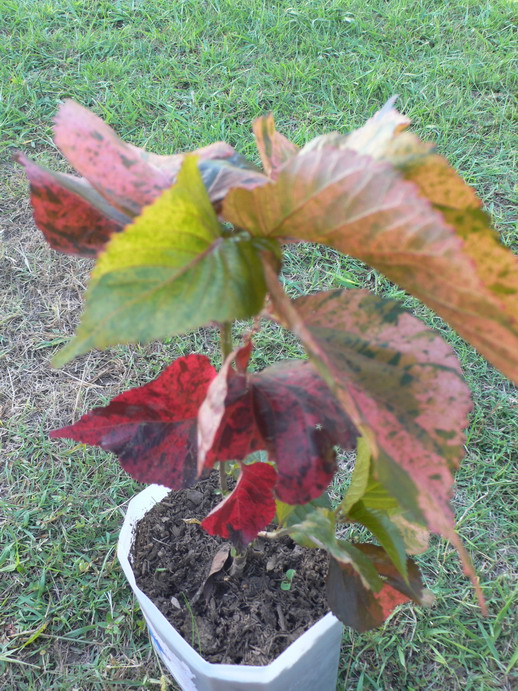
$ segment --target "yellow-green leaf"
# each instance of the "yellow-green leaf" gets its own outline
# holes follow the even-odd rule
[[[58,367],[73,357],[95,347],[104,348],[118,343],[145,342],[178,334],[214,321],[220,322],[246,318],[258,313],[262,307],[266,290],[260,255],[263,249],[277,252],[277,243],[252,238],[245,233],[233,233],[222,230],[209,199],[194,157],[186,157],[176,183],[143,211],[141,215],[122,232],[112,237],[94,269],[87,295],[87,305],[75,337],[54,359]]]
[[[370,448],[367,441],[361,436],[357,442],[357,456],[353,472],[351,478],[351,483],[341,504],[340,509],[343,514],[347,514],[353,506],[357,502],[364,496],[369,480],[371,464],[371,459]]]

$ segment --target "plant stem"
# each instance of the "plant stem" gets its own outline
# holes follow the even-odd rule
[[[232,337],[232,326],[231,322],[224,322],[220,327],[220,341],[223,364],[233,350]],[[226,495],[228,492],[228,486],[226,470],[223,462],[219,462],[219,484],[222,495]]]
[[[220,338],[222,357],[223,363],[233,350],[232,335],[232,326],[231,322],[224,322],[220,327]]]
[[[220,488],[222,495],[226,495],[228,492],[227,474],[223,462],[219,462],[219,482]]]
[[[234,558],[232,564],[230,571],[230,575],[239,577],[242,575],[247,559],[247,550],[241,553],[237,553]]]

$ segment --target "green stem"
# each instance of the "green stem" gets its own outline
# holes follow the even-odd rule
[[[232,326],[231,322],[224,322],[220,327],[220,339],[222,358],[223,364],[233,350],[232,337]],[[220,489],[223,495],[228,494],[228,489],[227,476],[224,463],[220,462],[219,467],[219,479]]]
[[[224,322],[220,327],[220,338],[222,357],[223,363],[233,350],[232,335],[232,326],[231,322]]]

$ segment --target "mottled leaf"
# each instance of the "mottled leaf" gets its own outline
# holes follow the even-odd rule
[[[482,283],[478,298],[464,316],[458,314],[457,306],[444,305],[442,315],[466,340],[475,345],[483,355],[515,382],[518,377],[518,259],[510,250],[503,246],[488,217],[482,210],[482,203],[474,191],[448,163],[444,157],[434,153],[432,144],[423,142],[414,134],[393,126],[400,114],[393,110],[380,112],[367,124],[373,132],[371,152],[359,146],[361,138],[347,144],[362,153],[370,153],[373,157],[390,162],[402,172],[405,179],[416,184],[420,194],[431,202],[464,241],[463,252],[471,259],[476,272]],[[451,287],[452,293],[460,287],[464,278],[460,277],[457,285]],[[365,127],[350,136],[364,135]]]
[[[256,142],[266,175],[275,179],[278,169],[290,158],[298,152],[298,147],[287,139],[276,130],[273,116],[270,115],[256,119],[253,124],[253,130],[256,138]]]
[[[235,488],[223,501],[214,508],[202,522],[202,526],[210,535],[217,535],[225,539],[229,539],[240,552],[271,522],[275,515],[275,503],[273,491],[277,478],[276,470],[267,463],[257,462],[250,465],[241,464],[241,473]]]
[[[55,142],[72,165],[82,175],[113,205],[129,216],[138,216],[144,207],[152,203],[162,192],[173,184],[185,158],[185,154],[162,156],[148,153],[132,145],[123,142],[103,120],[90,111],[71,100],[67,100],[60,108],[56,118],[55,133]],[[200,162],[200,168],[211,200],[216,202],[222,199],[230,188],[237,185],[252,186],[264,183],[267,178],[235,152],[228,144],[218,142],[194,151]]]
[[[279,477],[275,492],[278,498],[289,504],[303,504],[319,497],[329,484],[336,470],[335,445],[349,450],[356,442],[357,432],[350,420],[343,412],[325,384],[308,362],[287,362],[274,365],[248,379],[253,392],[253,403],[257,424],[271,458],[276,461]]]
[[[371,265],[436,311],[507,375],[518,381],[518,307],[516,301],[516,263],[510,252],[502,247],[479,209],[433,207],[419,190],[419,175],[400,170],[386,160],[376,160],[351,148],[340,148],[333,142],[326,145],[302,150],[280,167],[276,180],[252,190],[233,189],[224,201],[222,213],[227,220],[258,235],[324,243]],[[367,146],[356,144],[360,151],[378,152],[380,159],[386,158],[385,149],[392,133],[405,125],[389,112],[387,127],[383,116],[376,120],[381,132],[379,143],[371,126]],[[460,197],[466,196],[463,190],[457,190]]]
[[[113,205],[129,216],[138,215],[143,207],[147,206],[157,198],[161,192],[172,184],[171,175],[145,160],[138,149],[123,142],[103,120],[90,111],[71,100],[67,100],[61,106],[56,117],[55,124],[54,141],[75,169],[90,182],[95,189]]]
[[[271,296],[279,316],[302,340],[314,364],[371,448],[375,476],[404,509],[407,518],[447,537],[458,550],[466,574],[472,579],[482,611],[486,612],[485,602],[471,560],[454,528],[454,519],[449,501],[453,481],[452,472],[458,465],[463,454],[463,433],[471,405],[468,388],[463,381],[459,365],[451,349],[441,338],[391,300],[383,300],[365,291],[335,291],[299,299],[293,305],[278,285],[266,262],[265,271]]]
[[[51,432],[50,436],[68,438],[91,445],[98,446],[117,455],[124,469],[140,482],[157,483],[175,489],[190,486],[196,478],[197,464],[197,414],[211,381],[217,373],[206,357],[201,355],[189,355],[178,359],[153,381],[143,386],[132,389],[116,397],[106,406],[93,409],[73,425]]]
[[[113,233],[120,231],[131,219],[112,207],[83,179],[60,173],[54,173],[35,163],[19,152],[14,158],[24,167],[30,183],[31,199],[36,226],[42,231],[48,243],[53,249],[66,253],[89,257],[96,256],[106,243]]]
[[[217,219],[204,187],[194,158],[186,158],[176,184],[143,211],[142,215],[111,240],[97,262],[87,294],[87,304],[75,337],[55,358],[54,362],[58,367],[73,357],[95,347],[104,348],[118,343],[145,342],[178,334],[214,321],[221,322],[247,318],[259,312],[263,304],[266,288],[259,254],[266,246],[262,240],[251,239],[245,235],[225,234]],[[268,243],[268,248],[275,251],[275,244]]]
[[[411,558],[407,559],[407,568],[408,580],[404,579],[401,574],[384,548],[371,544],[368,543],[364,544],[357,544],[356,548],[364,554],[374,565],[380,576],[385,579],[385,582],[395,588],[415,602],[424,606],[428,606],[433,602],[434,598],[432,594],[424,587],[420,571],[416,563]]]
[[[453,529],[453,518],[449,503],[453,481],[452,469],[457,467],[463,455],[463,433],[471,405],[468,389],[462,378],[460,367],[452,350],[437,334],[407,312],[395,301],[382,299],[363,289],[323,293],[298,299],[292,304],[311,338],[308,349],[321,361],[330,375],[335,394],[371,446],[375,476],[394,497],[418,519],[424,517],[431,530],[450,535]],[[293,322],[293,315],[284,313],[285,320]],[[275,304],[276,308],[285,312],[284,306]]]
[[[278,481],[275,489],[277,497],[288,504],[303,504],[321,495],[331,480],[336,468],[334,445],[350,448],[356,439],[356,430],[330,393],[329,389],[308,362],[285,362],[274,365],[257,374],[239,375],[230,370],[230,357],[209,389],[208,395],[200,411],[199,426],[200,469],[211,466],[215,459],[243,458],[253,451],[266,448],[278,471]],[[241,456],[230,455],[241,448]]]
[[[332,612],[345,624],[360,632],[366,631],[382,624],[398,605],[411,600],[424,605],[430,604],[431,599],[429,593],[424,589],[418,568],[412,560],[407,560],[408,583],[400,575],[382,548],[371,545],[355,545],[371,562],[383,579],[382,587],[377,592],[367,588],[358,573],[351,565],[331,557],[326,585],[328,601]]]
[[[445,306],[442,315],[466,340],[474,345],[486,358],[511,379],[518,384],[518,258],[502,244],[487,215],[481,208],[482,204],[475,193],[449,165],[444,157],[428,154],[402,167],[405,177],[417,185],[421,194],[431,201],[464,242],[463,251],[470,259],[483,286],[461,312],[450,305]],[[462,276],[451,289],[455,291],[462,286]]]

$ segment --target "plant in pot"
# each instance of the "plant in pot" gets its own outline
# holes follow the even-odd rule
[[[362,289],[333,290],[290,299],[281,280],[284,247],[293,242],[320,243],[365,262],[429,306],[509,377],[518,381],[518,283],[515,258],[500,242],[474,192],[430,146],[406,130],[409,120],[397,112],[390,101],[358,131],[320,136],[300,148],[276,131],[272,116],[255,120],[254,131],[263,168],[259,169],[222,141],[188,154],[157,156],[125,143],[97,116],[70,100],[60,108],[55,125],[55,143],[82,177],[50,172],[18,153],[30,181],[35,221],[54,250],[95,258],[84,312],[74,338],[54,358],[58,366],[90,349],[166,338],[202,327],[219,330],[223,363],[218,372],[205,355],[178,357],[153,381],[119,395],[106,406],[93,409],[74,424],[50,433],[114,451],[127,473],[151,486],[131,501],[121,538],[118,555],[142,606],[156,648],[184,689],[331,689],[335,687],[341,622],[360,631],[380,625],[399,604],[409,601],[424,605],[431,600],[412,555],[424,551],[430,530],[453,542],[485,612],[484,599],[471,562],[456,532],[450,502],[454,473],[461,460],[471,398],[453,350],[441,337],[394,301]],[[203,534],[214,537],[207,564],[188,571],[191,583],[168,598],[191,622],[192,642],[196,643],[197,606],[209,608],[216,622],[228,588],[246,590],[248,568],[279,545],[328,562],[327,576],[311,567],[331,610],[267,666],[209,663],[193,650],[136,584],[132,567],[141,557],[128,558],[143,521],[160,505],[159,523],[175,513],[177,531],[193,541]],[[308,358],[277,362],[259,372],[250,369],[254,337],[266,322],[294,332]],[[326,492],[337,470],[337,449],[358,452],[348,491],[332,503]],[[294,559],[282,564],[275,586],[284,598],[304,585]],[[347,536],[352,523],[366,527],[376,542],[354,542]],[[254,317],[253,325],[239,343],[233,343],[233,323]],[[147,566],[156,582],[174,581],[174,568]],[[144,551],[155,548],[152,529],[139,542]],[[278,618],[289,643],[286,603]],[[205,494],[213,504],[206,516]],[[195,516],[194,504],[205,508]]]

